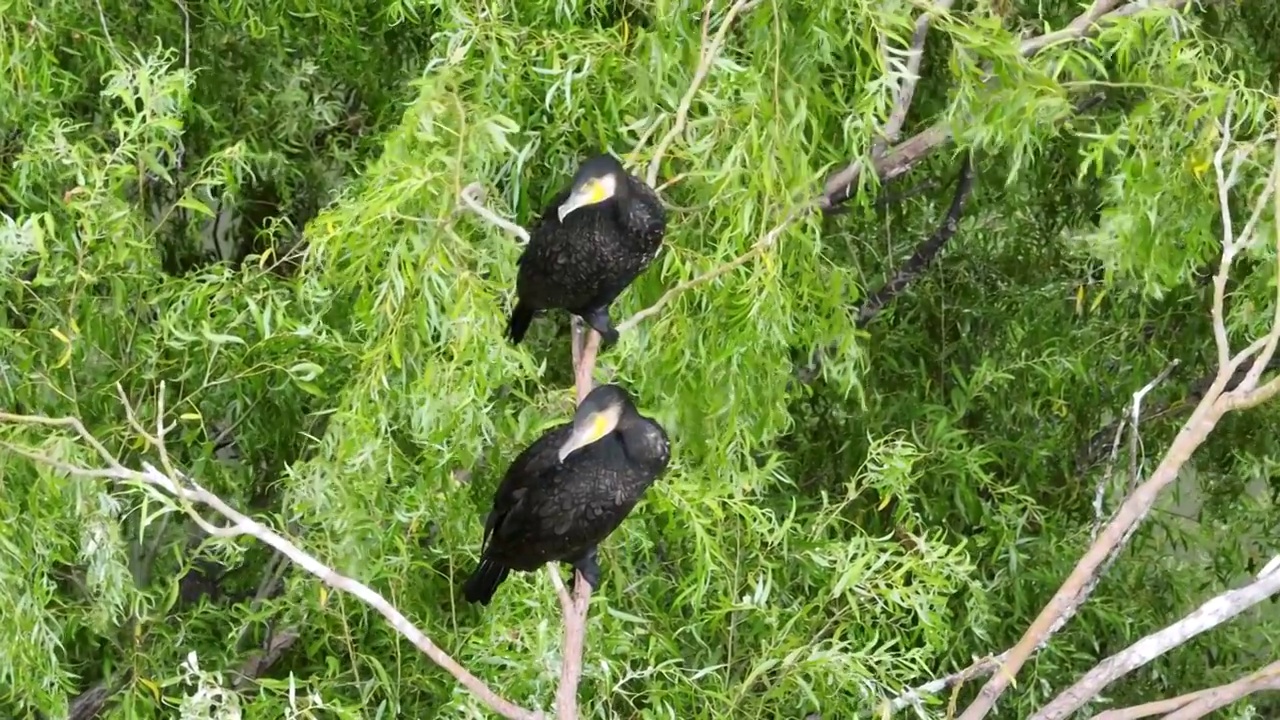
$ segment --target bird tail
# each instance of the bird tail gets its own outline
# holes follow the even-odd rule
[[[510,572],[510,568],[487,558],[482,558],[481,562],[465,583],[463,588],[465,600],[470,603],[478,603],[487,606],[499,585],[506,579]]]
[[[506,330],[506,335],[513,344],[519,344],[524,337],[535,315],[535,309],[518,300],[512,311]]]

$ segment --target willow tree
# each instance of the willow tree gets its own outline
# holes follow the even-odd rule
[[[1276,501],[1240,480],[1270,481],[1276,447],[1269,375],[1276,343],[1276,9],[1265,2],[1199,7],[1178,1],[1002,4],[607,3],[226,5],[177,3],[143,12],[107,2],[85,9],[20,3],[3,15],[5,145],[0,267],[5,273],[3,474],[0,478],[0,707],[22,714],[198,717],[506,715],[512,717],[838,717],[905,710],[965,716],[1060,717],[1086,703],[1122,706],[1196,691],[1162,706],[1190,718],[1272,683],[1277,640],[1257,608],[1280,581],[1264,543]],[[457,589],[479,550],[481,514],[506,463],[548,425],[562,421],[591,380],[624,383],[673,438],[673,467],[602,549],[603,585],[591,598],[569,599],[544,572],[511,579],[484,611],[462,605]],[[545,205],[582,157],[604,147],[660,186],[671,224],[660,259],[616,303],[622,341],[600,353],[566,321],[537,323],[519,348],[501,341],[521,241],[516,227]],[[1151,507],[1175,485],[1200,489],[1199,528],[1172,523]],[[189,252],[229,222],[244,230],[241,250],[215,263]]]

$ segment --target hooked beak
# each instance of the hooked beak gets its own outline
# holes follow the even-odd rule
[[[575,418],[573,430],[561,447],[558,456],[561,463],[571,454],[581,448],[596,442],[613,431],[618,424],[621,408],[614,406],[579,417]]]
[[[564,203],[558,207],[558,216],[561,223],[572,212],[582,207],[599,203],[613,196],[614,192],[612,187],[599,179],[591,179],[576,189]]]

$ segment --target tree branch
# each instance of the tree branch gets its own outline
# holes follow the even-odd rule
[[[560,579],[558,563],[549,563],[547,568],[562,609],[564,628],[561,675],[556,697],[557,717],[561,720],[578,720],[577,691],[581,678],[587,616],[592,588],[577,571],[572,595]],[[710,32],[711,12],[715,0],[708,0],[703,10],[699,59],[690,84],[678,105],[672,127],[658,142],[650,161],[646,182],[652,187],[658,187],[657,177],[663,156],[686,129],[692,103],[723,47],[729,29],[737,16],[754,8],[760,0],[737,0],[731,5],[713,37]],[[584,328],[579,318],[572,317],[572,349],[576,398],[579,405],[594,387],[594,373],[601,337],[594,329]],[[654,313],[683,290],[722,274],[763,252],[774,243],[788,222],[799,213],[798,207],[774,230],[762,237],[748,254],[715,271],[680,285],[664,294],[655,307],[639,313],[618,326],[619,332],[632,328],[641,320]],[[492,212],[483,203],[483,187],[478,183],[470,183],[458,193],[461,203],[484,220],[527,243],[531,237],[526,229]],[[636,153],[656,127],[656,122],[646,130],[632,154]]]
[[[1264,690],[1280,690],[1280,661],[1276,661],[1252,674],[1229,684],[1204,689],[1168,699],[1122,709],[1106,711],[1094,716],[1091,720],[1135,720],[1156,715],[1165,715],[1164,720],[1194,720],[1256,692]]]
[[[1133,490],[1061,587],[1010,652],[1002,671],[994,674],[959,720],[978,720],[987,714],[1038,645],[1078,610],[1109,565],[1149,512],[1161,491],[1174,481],[1185,463],[1206,439],[1226,413],[1242,407],[1250,407],[1268,399],[1271,384],[1280,392],[1280,378],[1264,388],[1248,388],[1244,383],[1235,391],[1223,393],[1235,372],[1267,345],[1271,334],[1280,331],[1274,326],[1266,337],[1258,340],[1220,365],[1214,380],[1152,475]],[[1278,160],[1255,206],[1260,207],[1272,199],[1280,172]],[[1229,266],[1240,239],[1233,239],[1230,228],[1225,228],[1221,266]],[[1222,304],[1215,300],[1211,312],[1216,325],[1223,312]],[[1252,219],[1241,237],[1248,236]],[[1280,140],[1273,152],[1280,153]]]
[[[731,260],[688,280],[684,281],[669,289],[653,304],[637,312],[616,326],[619,333],[634,329],[639,323],[656,314],[679,295],[688,290],[711,281],[725,274],[759,256],[774,246],[781,235],[794,221],[813,206],[809,203],[794,206],[779,223],[759,238],[747,251]]]
[[[1104,24],[1148,10],[1161,9],[1182,9],[1189,0],[1152,0],[1132,3],[1116,10],[1120,0],[1099,0],[1093,6],[1062,30],[1028,39],[1021,43],[1019,50],[1023,57],[1031,57],[1049,45],[1082,38]],[[890,149],[881,156],[872,158],[870,165],[882,182],[886,182],[904,174],[916,164],[952,138],[949,120],[942,120]],[[866,163],[860,157],[832,175],[826,180],[821,208],[827,212],[849,199]]]
[[[971,680],[989,675],[1000,667],[1009,652],[1005,652],[998,655],[981,658],[962,670],[943,677],[932,680],[903,693],[888,702],[887,716],[909,707],[917,707],[921,705],[925,697],[938,694],[952,687],[958,687]]]
[[[1073,685],[1032,716],[1030,720],[1060,720],[1070,715],[1099,694],[1116,680],[1197,636],[1232,619],[1255,605],[1280,592],[1280,572],[1273,563],[1254,582],[1244,587],[1221,594],[1211,599],[1179,621],[1138,641],[1100,663]]]
[[[241,513],[191,479],[180,474],[169,475],[148,462],[143,462],[141,471],[125,467],[75,418],[54,418],[0,412],[0,423],[62,427],[74,429],[80,439],[98,452],[107,468],[97,469],[71,465],[39,451],[5,442],[0,445],[18,455],[77,477],[102,478],[159,489],[170,496],[186,503],[203,505],[212,509],[231,524],[221,527],[215,526],[189,507],[187,514],[209,534],[220,537],[251,536],[270,546],[333,589],[354,595],[376,610],[401,634],[433,661],[447,671],[494,712],[512,720],[543,720],[544,714],[522,708],[503,698],[437,646],[379,593],[360,582],[335,571],[272,530]],[[125,398],[123,402],[130,425],[154,448],[162,445],[163,416],[157,418],[157,434],[148,433],[137,420],[133,407]]]
[[[897,142],[909,111],[920,76],[919,71],[923,56],[923,51],[932,17],[932,12],[945,13],[951,8],[954,0],[935,0],[934,8],[922,11],[917,20],[911,41],[906,54],[907,59],[902,80],[898,87],[893,108],[878,138],[872,144],[871,157],[878,158],[883,156],[887,146]],[[886,65],[890,62],[886,52]]]
[[[886,283],[869,298],[858,311],[856,322],[857,328],[864,328],[904,289],[928,267],[958,230],[958,226],[965,205],[973,189],[975,175],[971,154],[967,153],[963,159],[951,204],[939,227],[913,254]]]
[[[478,181],[469,184],[460,191],[459,198],[464,205],[487,222],[499,228],[527,244],[530,239],[529,232],[524,228],[496,214],[484,205],[484,188]]]

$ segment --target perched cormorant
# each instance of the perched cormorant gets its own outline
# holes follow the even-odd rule
[[[598,586],[600,570],[596,558],[596,546],[618,527],[648,488],[666,469],[670,456],[668,438],[662,426],[637,411],[628,393],[614,384],[596,387],[580,404],[572,421],[553,427],[515,458],[495,493],[492,509],[486,519],[480,563],[463,586],[467,602],[488,604],[499,584],[513,571],[532,571],[553,560],[572,564],[594,588]]]
[[[523,339],[537,310],[560,308],[580,317],[610,344],[618,338],[609,316],[609,305],[655,258],[665,234],[665,211],[655,191],[639,178],[626,172],[617,158],[605,153],[584,161],[569,187],[558,194],[530,228],[530,242],[520,258],[516,287],[517,298],[505,334],[516,345]]]

